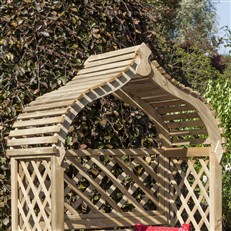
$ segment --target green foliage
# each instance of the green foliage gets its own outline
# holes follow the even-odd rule
[[[75,75],[90,54],[99,53],[150,41],[153,34],[148,34],[149,27],[146,23],[145,10],[142,11],[141,5],[135,1],[73,1],[35,1],[26,0],[24,1],[2,1],[0,12],[2,22],[0,25],[1,32],[0,47],[0,65],[1,73],[0,77],[1,107],[1,114],[4,121],[4,129],[6,129],[6,121],[9,120],[8,127],[12,124],[12,121],[22,109],[24,105],[32,101],[35,97],[57,88],[65,83]]]
[[[221,75],[226,66],[225,63],[228,61],[224,61],[218,54],[217,56],[212,53],[207,53],[203,50],[195,45],[189,44],[184,44],[182,45],[176,44],[163,37],[157,34],[156,39],[158,42],[155,47],[159,52],[157,57],[155,57],[165,69],[169,73],[176,79],[182,83],[202,93],[205,91],[206,83],[210,80],[214,80],[219,79]]]
[[[192,46],[188,48],[184,49],[178,46],[177,45],[175,52],[174,51],[175,57],[175,62],[177,62],[173,65],[178,68],[177,72],[181,74],[182,75],[179,75],[183,77],[182,82],[186,82],[186,85],[188,85],[202,93],[203,93],[205,89],[206,83],[210,80],[218,79],[220,76],[220,72],[214,68],[211,64],[211,57],[205,54],[205,52],[199,48]]]
[[[158,146],[158,141],[156,137],[156,131],[154,126],[142,112],[132,107],[127,104],[115,99],[111,96],[108,96],[93,102],[82,110],[70,128],[66,143],[67,146],[75,149],[83,149],[88,148],[92,149],[113,148],[137,148],[144,147],[149,148]]]
[[[219,79],[216,81],[209,81],[206,91],[206,96],[217,111],[218,115],[222,122],[222,125],[225,129],[225,134],[227,138],[227,151],[224,155],[222,162],[223,168],[223,204],[224,224],[224,228],[229,231],[231,227],[231,187],[230,189],[231,181],[231,115],[231,71],[230,66],[224,74],[223,78]]]
[[[149,9],[155,8],[155,11],[150,11],[152,17],[150,17],[155,19],[156,23],[155,27],[158,28],[159,33],[163,34],[164,36],[165,37],[170,39],[174,38],[174,36],[176,28],[176,20],[178,9],[180,9],[180,2],[182,1],[176,0],[157,0],[159,1],[153,0],[142,0],[147,3]]]
[[[213,34],[215,30],[215,25],[216,10],[213,2],[209,0],[190,0],[192,1],[184,0],[180,0],[180,6],[177,10],[176,23],[175,32],[175,36],[176,40],[182,43],[186,41],[189,41],[195,45],[195,44],[203,49],[209,45],[210,38]]]
[[[14,121],[25,105],[44,93],[49,92],[63,85],[75,75],[79,69],[81,69],[84,61],[92,54],[105,52],[146,42],[152,45],[155,35],[153,28],[154,21],[147,16],[147,9],[141,5],[139,1],[128,0],[124,1],[116,0],[105,0],[101,1],[93,0],[89,1],[85,0],[59,1],[35,1],[29,0],[15,1],[1,0],[0,15],[1,20],[0,27],[0,90],[0,137],[1,141],[0,152],[2,157],[6,148],[6,143],[7,137]],[[4,158],[1,163],[0,182],[1,189],[0,192],[1,201],[0,208],[1,220],[0,229],[7,230],[10,225],[9,218],[10,208],[9,187],[10,183],[9,162]],[[112,128],[104,131],[107,132],[98,143],[104,146],[114,139],[116,144],[124,137],[119,138],[120,133],[116,134],[116,129],[122,133],[131,132],[130,128],[127,130],[120,126],[125,126],[123,120],[121,124],[118,117],[116,121],[107,122],[106,127]],[[141,140],[146,138],[140,138],[138,132],[134,127],[134,135],[130,134],[127,142],[133,142],[133,140]],[[78,122],[89,136],[94,136],[86,126],[84,120]],[[85,111],[86,116],[93,115],[98,109],[96,108],[91,110]],[[84,140],[79,135],[80,143],[90,146],[90,141]],[[101,125],[97,125],[95,129],[97,133]],[[73,137],[71,143],[76,144],[72,141],[77,137]],[[109,121],[108,116],[104,117]],[[148,140],[150,135],[146,135]]]

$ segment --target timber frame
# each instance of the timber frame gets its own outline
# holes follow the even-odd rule
[[[28,105],[18,117],[9,136],[7,154],[11,159],[12,207],[12,230],[29,230],[102,229],[118,227],[123,228],[131,227],[140,222],[150,225],[160,225],[173,226],[185,223],[191,223],[195,230],[222,230],[221,185],[221,161],[224,141],[219,122],[210,106],[200,94],[172,79],[155,60],[151,62],[149,58],[151,51],[145,44],[101,54],[90,56],[85,63],[84,67],[70,82],[56,90],[39,97]],[[120,99],[143,111],[154,124],[157,130],[161,146],[155,149],[149,149],[65,150],[64,143],[70,126],[73,120],[84,107],[91,102],[112,93]],[[139,164],[144,170],[138,174],[135,169]],[[124,178],[129,178],[132,184],[124,185]],[[69,167],[73,169],[71,176],[66,172]],[[90,173],[93,168],[97,169],[95,174]],[[137,199],[137,191],[141,197]],[[84,189],[80,185],[85,184]]]

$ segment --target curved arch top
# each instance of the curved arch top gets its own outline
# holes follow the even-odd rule
[[[220,162],[223,152],[222,143],[223,143],[217,121],[213,112],[206,103],[205,99],[197,92],[193,91],[173,79],[160,67],[156,61],[150,62],[149,57],[151,53],[150,49],[143,43],[141,45],[109,52],[103,54],[90,56],[86,61],[83,69],[78,72],[78,75],[65,85],[56,90],[39,97],[28,105],[18,117],[13,126],[15,129],[9,133],[9,137],[7,155],[11,157],[24,156],[43,156],[52,155],[63,156],[65,152],[63,145],[70,125],[79,112],[89,103],[104,96],[112,93],[121,99],[137,107],[146,113],[155,125],[159,134],[161,145],[164,147],[181,147],[187,145],[206,145],[210,146]]]

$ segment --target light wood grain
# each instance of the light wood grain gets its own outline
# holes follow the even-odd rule
[[[106,64],[114,63],[126,60],[132,60],[135,56],[135,54],[134,53],[130,53],[128,54],[121,54],[121,55],[106,59],[97,61],[91,62],[86,61],[84,65],[85,69],[86,68],[92,67],[99,66]]]
[[[86,60],[85,65],[89,64],[87,63],[93,63],[91,62],[102,60],[106,60],[106,59],[122,55],[136,52],[139,47],[139,46],[140,45],[128,48],[120,49],[115,51],[107,52],[102,54],[94,55],[91,56]]]
[[[52,124],[59,124],[64,122],[65,118],[64,116],[54,116],[56,117],[51,117],[47,118],[28,120],[18,121],[14,123],[13,127],[16,128],[21,128],[33,126],[47,125]]]
[[[27,156],[31,158],[34,156],[37,157],[37,156],[50,155],[54,155],[58,152],[57,151],[56,147],[41,147],[37,148],[33,148],[15,149],[9,149],[6,151],[6,155],[12,157],[23,156]]]
[[[39,112],[41,111],[29,113],[23,113],[18,116],[18,119],[22,120],[26,119],[39,118],[50,116],[53,116],[62,115],[66,113],[67,113],[68,109],[69,108],[60,108],[62,109],[50,110],[45,111]]]
[[[53,143],[51,144],[57,143],[58,139],[58,137],[56,136],[48,136],[44,137],[38,137],[32,138],[16,139],[8,140],[8,145],[10,146],[27,145],[42,144],[46,144]]]
[[[104,70],[108,70],[120,67],[125,67],[132,64],[133,62],[133,60],[130,60],[126,61],[122,61],[114,63],[111,63],[103,64],[99,66],[89,67],[81,70],[77,73],[82,75],[84,74],[98,72]]]
[[[61,125],[56,125],[52,126],[49,126],[37,127],[25,129],[19,129],[10,131],[9,137],[19,137],[35,135],[51,133],[56,133],[60,131],[62,127]]]
[[[55,157],[51,157],[51,212],[52,210],[51,217],[51,224],[52,230],[63,231],[64,229],[64,169],[59,165],[57,157],[53,156]]]
[[[149,224],[149,225],[156,224],[154,225],[166,224],[166,220],[162,212],[129,212],[128,213],[106,214],[96,215],[98,214],[90,215],[81,215],[78,217],[69,217],[69,219],[65,219],[66,228],[74,227],[75,229],[80,228],[86,228],[90,229],[97,228],[108,228],[119,227],[134,226],[136,223],[141,222],[146,225]]]

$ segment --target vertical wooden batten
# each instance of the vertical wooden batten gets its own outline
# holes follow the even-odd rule
[[[211,151],[210,160],[210,190],[209,188],[210,196],[210,230],[218,231],[222,231],[222,167],[215,156]]]
[[[12,230],[18,230],[19,221],[18,204],[18,182],[17,178],[18,172],[18,165],[17,160],[16,160],[13,158],[11,158],[11,207],[12,225]]]
[[[53,156],[52,158],[51,156],[51,224],[52,230],[61,231],[65,230],[64,229],[64,171],[63,167],[59,164],[57,157]]]

